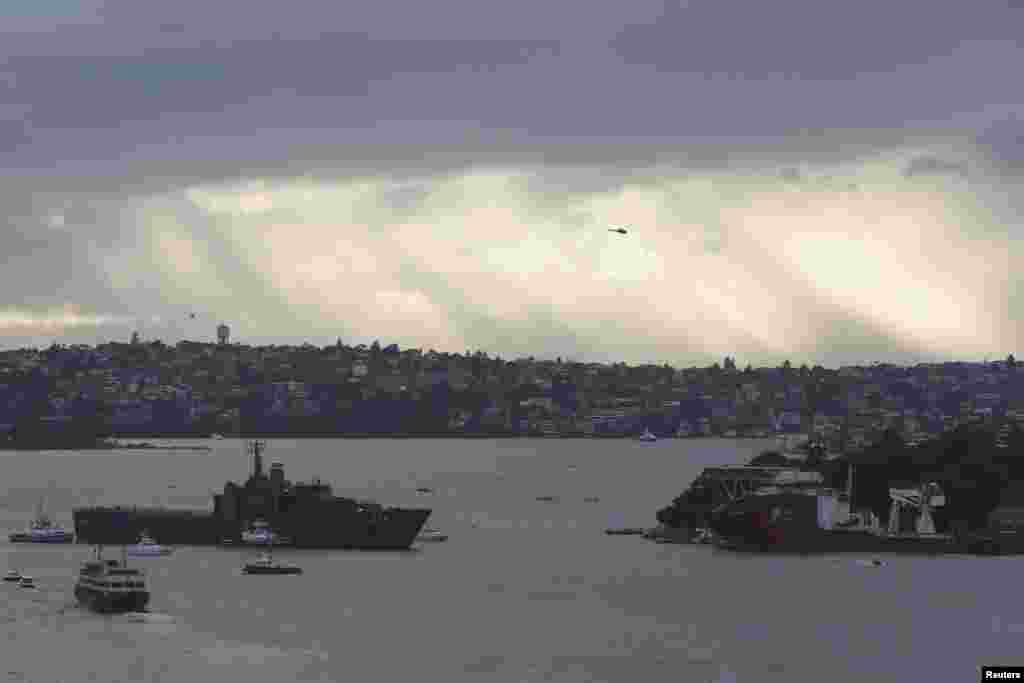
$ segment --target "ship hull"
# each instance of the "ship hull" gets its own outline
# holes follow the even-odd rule
[[[106,613],[124,613],[144,610],[150,601],[150,593],[146,591],[136,591],[116,593],[107,593],[79,585],[74,590],[75,597],[80,604],[95,612]]]
[[[820,530],[816,532],[796,534],[777,531],[764,533],[752,529],[747,533],[716,537],[715,545],[725,549],[742,552],[791,553],[809,554],[860,553],[937,554],[964,552],[968,548],[947,536],[886,536],[864,531]]]
[[[391,509],[384,512],[378,521],[368,520],[365,514],[339,511],[320,518],[321,513],[314,508],[306,511],[297,510],[281,520],[281,532],[293,540],[293,546],[299,548],[376,550],[406,550],[412,546],[431,513],[430,509]]]
[[[411,547],[432,512],[428,509],[392,508],[383,510],[376,519],[344,502],[324,501],[318,504],[301,506],[268,520],[277,532],[291,540],[289,547],[319,549],[404,550]],[[228,541],[241,546],[244,523],[226,522],[210,514],[162,509],[120,508],[81,508],[73,512],[77,542],[95,545],[133,545],[141,533],[148,530],[163,544],[178,546],[221,545]]]

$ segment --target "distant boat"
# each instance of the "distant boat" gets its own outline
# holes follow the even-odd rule
[[[273,544],[271,542],[267,552],[261,553],[255,560],[251,560],[243,565],[243,573],[250,575],[280,575],[299,574],[304,573],[302,569],[296,565],[288,563],[283,563],[275,561],[272,554]]]
[[[11,569],[5,575],[3,579],[6,582],[20,582],[22,577],[20,573],[16,570]]]
[[[209,438],[211,439],[218,440],[226,438],[222,435],[218,433],[212,433]]]
[[[289,544],[291,540],[274,532],[265,522],[257,520],[253,523],[251,528],[242,532],[241,537],[242,544],[255,545]]]
[[[33,577],[25,575],[20,576],[19,587],[24,588],[36,588]]]
[[[645,442],[653,442],[657,441],[657,437],[647,428],[645,428],[644,432],[639,436],[639,440]]]
[[[417,537],[417,541],[422,542],[442,542],[448,540],[448,535],[443,533],[439,530],[431,528],[424,528]]]
[[[9,540],[14,543],[71,543],[74,539],[74,534],[53,522],[43,510],[43,504],[41,499],[37,507],[36,517],[31,523],[29,528],[22,532],[16,532],[9,535]]]

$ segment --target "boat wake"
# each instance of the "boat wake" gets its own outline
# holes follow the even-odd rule
[[[173,615],[160,613],[154,613],[146,611],[140,611],[138,612],[129,612],[118,615],[119,620],[136,623],[153,624],[163,624],[174,623],[176,620]]]

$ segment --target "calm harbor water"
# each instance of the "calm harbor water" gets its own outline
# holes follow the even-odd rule
[[[283,462],[288,479],[322,478],[339,494],[374,498],[385,504],[429,505],[435,511],[428,524],[450,534],[449,542],[425,545],[410,553],[281,550],[306,570],[304,576],[247,577],[238,572],[247,550],[185,547],[166,557],[134,559],[148,570],[153,596],[149,615],[95,616],[76,607],[70,594],[75,572],[89,547],[11,545],[6,534],[25,525],[42,495],[52,516],[69,526],[73,506],[98,503],[210,507],[210,491],[246,477],[250,465],[239,440],[206,441],[212,452],[111,451],[2,454],[0,572],[12,567],[37,578],[37,592],[3,585],[0,681],[356,681],[637,681],[972,681],[980,665],[1024,662],[1024,601],[1020,589],[1024,558],[922,557],[886,556],[883,567],[872,567],[861,556],[785,557],[735,555],[705,546],[658,545],[636,537],[605,537],[607,526],[652,526],[654,512],[685,488],[703,466],[746,461],[770,441],[669,440],[651,444],[613,440],[271,440],[267,460]],[[431,487],[434,495],[418,495],[416,487]]]

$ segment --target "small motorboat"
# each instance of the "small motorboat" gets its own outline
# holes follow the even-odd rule
[[[416,540],[420,542],[442,542],[448,540],[448,535],[443,533],[439,530],[431,528],[426,528],[421,531]]]
[[[22,588],[36,588],[35,582],[33,577],[25,575],[20,577],[19,586]]]
[[[639,436],[639,440],[643,442],[653,442],[657,441],[657,436],[652,433],[648,428],[645,428],[644,432]]]
[[[127,548],[127,554],[138,557],[155,556],[161,556],[169,554],[174,551],[172,547],[160,545],[144,531],[136,544]]]
[[[261,520],[257,520],[252,524],[251,528],[246,530],[241,533],[241,543],[248,545],[286,545],[291,542],[289,538],[280,535],[276,532],[265,522]]]
[[[303,570],[296,565],[285,563],[275,561],[270,553],[262,553],[254,560],[247,562],[243,567],[243,573],[253,575],[270,575],[301,574]]]
[[[20,582],[22,577],[19,571],[11,569],[4,576],[3,580],[7,582]]]

